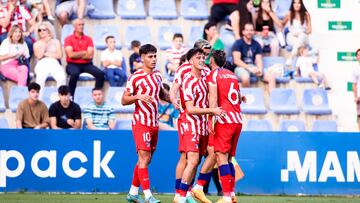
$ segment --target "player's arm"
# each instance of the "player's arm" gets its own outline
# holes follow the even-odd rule
[[[138,100],[140,100],[144,102],[151,103],[149,102],[153,101],[153,98],[151,96],[147,95],[140,94],[136,95],[132,95],[130,92],[126,91],[124,91],[121,102],[123,106],[124,105],[130,105],[134,103]]]
[[[218,107],[218,99],[217,88],[217,84],[209,83],[209,106],[210,108],[214,108]],[[208,119],[208,126],[209,132],[211,135],[215,134],[213,124],[213,117],[211,114]]]
[[[62,129],[57,126],[57,121],[56,117],[50,117],[50,125],[51,129]]]
[[[171,103],[174,105],[175,109],[179,109],[179,103],[177,99],[177,94],[179,90],[180,86],[181,85],[175,82],[174,81],[170,89],[169,95]]]
[[[223,114],[225,112],[220,108],[219,107],[213,108],[201,108],[194,106],[194,102],[190,100],[191,101],[186,101],[185,103],[187,111],[188,114],[201,115],[207,115],[205,114],[215,115],[219,116]]]

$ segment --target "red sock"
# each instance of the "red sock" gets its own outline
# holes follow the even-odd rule
[[[141,185],[143,190],[147,190],[150,189],[150,183],[148,171],[148,168],[138,168],[138,174]]]
[[[134,169],[132,183],[132,185],[138,187],[140,186],[140,182],[138,174],[138,165],[136,165]]]
[[[235,185],[236,181],[235,183],[235,177],[233,176],[231,176],[231,192],[235,192]]]
[[[230,174],[224,176],[220,176],[220,178],[223,190],[224,196],[230,196],[232,191],[232,182],[231,178],[232,179]]]

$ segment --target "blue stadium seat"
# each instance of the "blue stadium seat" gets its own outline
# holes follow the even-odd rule
[[[275,0],[275,6],[274,11],[275,11],[277,16],[281,19],[283,19],[285,16],[289,11],[291,4],[292,0]]]
[[[280,131],[291,132],[306,131],[305,127],[305,123],[303,121],[299,120],[283,120],[281,121],[280,122]]]
[[[3,91],[1,86],[0,89],[0,112],[5,112],[6,111],[5,100],[4,101],[4,96]]]
[[[135,105],[128,105],[124,106],[121,104],[121,100],[124,90],[125,92],[125,87],[109,87],[106,99],[108,105],[112,106],[114,109],[116,114],[117,113],[133,113],[135,109]]]
[[[166,66],[162,75],[166,78],[165,79],[169,81],[169,82],[173,82],[175,77],[176,76],[173,76],[169,75],[168,70],[167,72]],[[167,61],[164,63],[166,64],[169,62]]]
[[[61,34],[61,44],[64,45],[65,38],[70,35],[73,34],[74,30],[74,28],[72,24],[66,24],[62,27]],[[89,31],[87,27],[84,28],[84,32],[87,36],[89,33]]]
[[[202,20],[206,20],[208,17],[208,10],[207,1],[205,0],[182,0],[181,3],[181,14],[185,19]]]
[[[283,57],[263,57],[263,65],[265,73],[268,69],[268,68],[276,64],[280,64],[284,70],[285,64],[285,58]],[[276,82],[279,83],[288,83],[290,81],[290,77],[277,76],[276,78]]]
[[[146,17],[146,15],[144,5],[144,1],[142,0],[119,0],[118,3],[118,13],[121,18],[126,19],[145,19]]]
[[[93,87],[87,86],[81,86],[76,88],[74,98],[74,102],[78,104],[82,110],[83,111],[85,107],[89,105],[92,101],[93,103],[92,95],[92,91]]]
[[[56,87],[44,87],[43,94],[41,99],[47,106],[49,108],[51,104],[59,100],[58,91],[57,92],[58,88]]]
[[[5,129],[9,128],[9,126],[7,118],[3,117],[5,118],[0,118],[0,129]]]
[[[241,91],[241,95],[245,96],[247,98],[247,102],[245,104],[244,101],[241,105],[241,109],[242,113],[249,114],[266,114],[267,112],[267,110],[264,104],[264,96],[263,98],[264,93],[262,89],[260,88],[241,88],[240,93]]]
[[[87,1],[92,5],[94,6],[94,9],[89,11],[88,14],[89,18],[92,19],[114,19],[115,17],[115,15],[113,5],[113,1],[105,0],[106,1],[92,0]]]
[[[326,91],[322,89],[318,88],[314,89],[305,89],[303,94],[302,103],[302,107],[303,111],[307,114],[314,115],[328,115],[332,113],[332,112],[329,106],[328,97]]]
[[[172,47],[172,39],[174,34],[177,33],[182,33],[180,26],[160,26],[158,30],[157,44],[160,49],[164,50]]]
[[[189,40],[189,47],[193,47],[194,43],[199,39],[202,39],[203,31],[203,26],[197,26],[193,25],[193,27],[192,25],[190,29]]]
[[[245,131],[272,131],[272,125],[270,121],[266,119],[259,120],[253,119],[252,119],[248,121]]]
[[[90,75],[92,74],[86,73],[81,73],[79,77],[79,80],[77,81],[94,81],[95,80],[94,76]]]
[[[153,17],[151,18],[158,19],[176,19],[177,17],[176,7],[175,0],[150,0],[149,5],[149,15]]]
[[[335,121],[327,120],[316,120],[313,122],[312,131],[315,132],[337,132],[337,123]]]
[[[270,109],[276,114],[299,114],[300,110],[296,102],[296,98],[295,91],[291,89],[281,88],[276,88],[271,91],[270,96]]]
[[[119,29],[114,25],[95,25],[94,27],[94,31],[95,31],[93,36],[94,46],[99,50],[103,50],[107,48],[105,40],[106,37],[112,35],[110,36],[114,36],[116,41],[116,49],[121,49],[121,40],[119,32]]]
[[[13,86],[12,86],[10,90],[9,101],[9,106],[12,112],[16,112],[16,109],[19,103],[23,100],[27,98],[28,98],[28,91],[27,87]]]
[[[118,130],[132,130],[132,120],[117,119],[115,125],[115,129]]]
[[[131,49],[131,41],[136,40],[138,40],[143,44],[151,43],[151,35],[150,28],[147,26],[140,26],[132,25],[127,27],[125,35],[125,45],[129,48],[127,49]]]

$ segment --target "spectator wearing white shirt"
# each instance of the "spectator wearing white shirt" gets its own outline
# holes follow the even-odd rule
[[[105,77],[107,78],[110,84],[110,86],[121,86],[126,82],[127,78],[126,70],[122,68],[122,55],[121,51],[116,49],[115,46],[116,41],[115,40],[114,36],[107,36],[105,40],[106,43],[108,48],[104,50],[101,54],[101,64],[104,68]]]

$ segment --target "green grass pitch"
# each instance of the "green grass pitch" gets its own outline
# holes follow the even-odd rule
[[[65,194],[27,193],[23,194],[17,193],[7,193],[3,194],[0,194],[0,203],[127,203],[124,194],[117,195],[111,194],[88,194],[82,195],[76,194]],[[238,202],[241,203],[360,203],[360,197],[321,197],[287,196],[238,196]],[[173,195],[161,195],[157,194],[156,197],[161,199],[163,203],[172,203]],[[216,196],[209,196],[214,203],[219,198]]]

